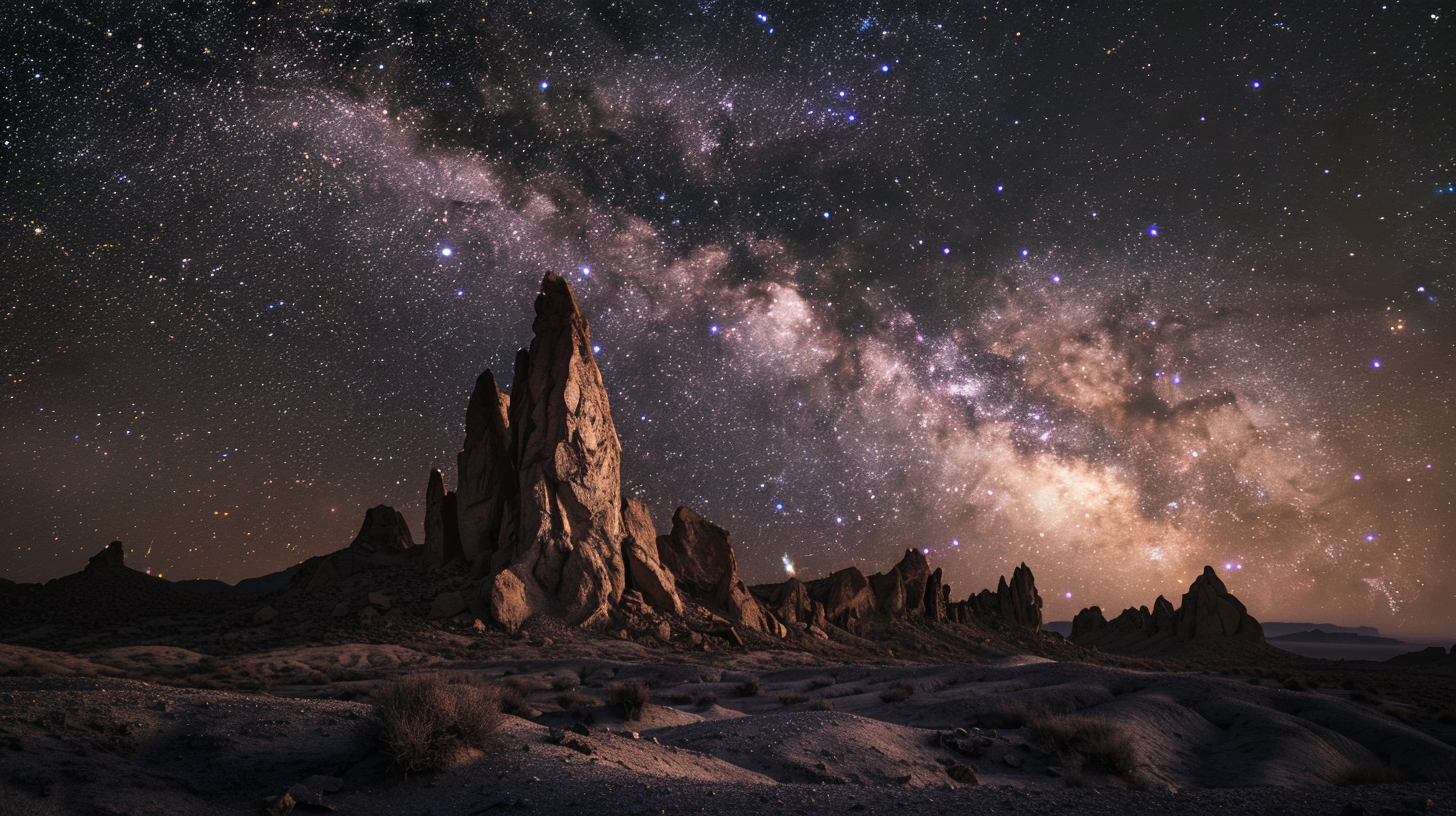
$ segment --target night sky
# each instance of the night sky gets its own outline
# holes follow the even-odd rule
[[[70,573],[112,538],[127,542],[130,565],[174,578],[256,576],[348,544],[370,504],[400,507],[420,540],[426,474],[439,466],[452,486],[469,390],[485,366],[508,384],[515,350],[530,341],[531,300],[545,269],[566,275],[590,323],[624,449],[624,492],[648,501],[662,530],[683,503],[733,531],[745,580],[782,580],[788,560],[807,578],[848,565],[882,571],[907,547],[926,548],[960,598],[1028,561],[1054,620],[1092,603],[1113,610],[1178,593],[1209,563],[1258,618],[1371,624],[1413,634],[1456,630],[1456,388],[1456,9],[1444,2],[1199,3],[491,2],[16,2],[3,3],[0,87],[0,574],[28,582]]]

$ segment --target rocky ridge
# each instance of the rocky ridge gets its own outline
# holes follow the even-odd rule
[[[1160,594],[1150,611],[1146,606],[1128,609],[1109,622],[1097,605],[1084,609],[1074,617],[1070,640],[1079,645],[1104,651],[1131,654],[1147,654],[1165,651],[1186,643],[1225,640],[1238,640],[1261,644],[1265,642],[1263,630],[1238,599],[1230,593],[1211,567],[1207,567],[1182,596],[1180,606],[1176,609]]]

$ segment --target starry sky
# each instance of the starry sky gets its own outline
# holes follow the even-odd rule
[[[0,11],[0,374],[0,575],[28,582],[70,573],[113,537],[128,542],[131,565],[173,578],[248,578],[348,544],[370,504],[403,509],[419,539],[428,468],[453,476],[469,391],[482,367],[507,381],[515,350],[530,340],[531,301],[544,269],[566,275],[590,321],[624,449],[624,491],[650,502],[660,530],[681,503],[731,529],[748,582],[890,566],[907,546],[925,549],[961,598],[1029,562],[1054,620],[1094,603],[1113,610],[1178,593],[1209,563],[1258,618],[1370,624],[1409,634],[1456,632],[1456,438],[1453,427],[1456,254],[1456,11],[1443,2],[1244,3],[522,2],[489,1],[16,2]]]

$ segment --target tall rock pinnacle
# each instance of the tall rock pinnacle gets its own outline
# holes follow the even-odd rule
[[[455,500],[461,549],[467,562],[487,561],[496,551],[506,508],[515,502],[519,487],[510,459],[510,437],[507,414],[510,398],[500,393],[493,372],[486,370],[478,377],[467,408],[465,443],[457,458],[458,485]]]
[[[497,550],[491,560],[491,573],[508,569],[519,579],[530,578],[563,606],[569,624],[590,624],[603,619],[624,590],[625,577],[621,545],[620,447],[602,377],[592,354],[589,327],[563,278],[547,272],[535,303],[534,337],[529,350],[518,355],[509,408],[510,462],[518,478],[519,495],[513,507],[504,511]],[[463,511],[468,501],[462,484],[460,505]],[[462,518],[462,540],[467,528]]]

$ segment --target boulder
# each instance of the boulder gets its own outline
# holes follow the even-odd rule
[[[402,552],[415,546],[408,526],[402,514],[390,506],[381,504],[366,511],[365,519],[359,533],[350,545],[351,549],[365,554],[395,552]]]
[[[457,459],[458,477],[455,506],[462,557],[472,563],[489,560],[498,548],[505,514],[516,501],[519,489],[517,474],[511,462],[508,412],[510,397],[500,392],[492,372],[486,369],[478,376],[467,407],[465,441]]]
[[[761,607],[739,578],[736,556],[731,545],[731,536],[727,531],[707,521],[687,507],[679,507],[674,514],[671,533],[657,538],[659,558],[675,579],[679,593],[745,627],[783,637],[788,633],[781,624]]]
[[[547,272],[535,305],[534,336],[529,351],[518,355],[509,408],[510,453],[518,478],[519,492],[513,542],[503,540],[491,563],[491,572],[520,565],[543,590],[561,601],[568,624],[593,625],[603,623],[626,586],[621,545],[620,446],[602,378],[593,356],[589,328],[564,280]]]
[[[383,611],[389,611],[392,605],[392,599],[387,595],[381,592],[374,591],[367,594],[367,598],[368,602]]]
[[[493,577],[490,585],[489,598],[490,616],[501,626],[509,632],[515,632],[531,617],[538,614],[559,615],[559,605],[530,579],[529,575],[523,580],[516,570],[505,570]]]
[[[626,498],[622,503],[622,548],[627,589],[636,590],[647,604],[660,613],[681,614],[683,609],[672,573],[662,565],[658,552],[656,531],[648,508],[644,503]]]
[[[429,620],[438,620],[452,617],[465,611],[467,607],[465,600],[461,592],[455,591],[447,591],[437,595],[432,602],[428,615]]]
[[[259,625],[265,624],[273,620],[278,616],[278,612],[270,605],[266,605],[255,612],[252,618],[252,624]]]
[[[849,628],[852,622],[863,618],[876,610],[875,598],[869,587],[869,581],[857,567],[849,567],[838,571],[825,578],[807,582],[811,595],[822,604],[824,617],[831,623],[842,628]]]

